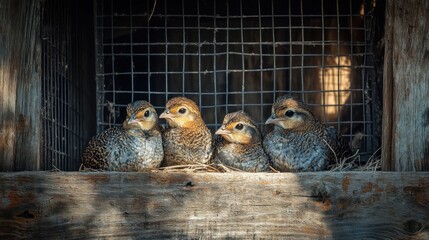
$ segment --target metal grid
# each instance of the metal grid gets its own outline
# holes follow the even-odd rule
[[[94,133],[86,127],[84,123],[90,114],[84,111],[89,103],[84,103],[90,89],[90,81],[84,81],[81,67],[83,54],[85,53],[81,43],[86,39],[84,34],[88,34],[81,25],[86,16],[79,9],[86,7],[83,1],[76,1],[72,0],[62,1],[49,0],[45,2],[42,20],[42,100],[42,126],[43,130],[41,155],[41,170],[57,169],[66,170],[77,170],[80,165],[80,156],[83,148],[87,141],[86,135]],[[85,58],[89,58],[87,53]]]
[[[290,1],[278,0],[267,1],[255,0],[218,0],[214,1],[198,0],[154,0],[140,1],[98,0],[96,13],[97,51],[97,66],[98,132],[114,125],[119,125],[124,118],[126,104],[139,99],[149,100],[160,113],[163,109],[166,101],[175,96],[186,96],[196,101],[209,128],[213,130],[219,127],[226,113],[242,109],[249,113],[261,126],[270,114],[272,102],[279,96],[288,93],[297,95],[312,106],[316,115],[325,123],[337,127],[350,141],[362,138],[360,153],[369,156],[378,148],[379,143],[375,142],[372,135],[373,123],[371,113],[371,94],[369,72],[373,71],[371,40],[368,36],[372,16],[369,10],[373,7],[369,1],[310,0]]]

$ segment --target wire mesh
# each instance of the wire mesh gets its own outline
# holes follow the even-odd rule
[[[85,15],[81,10],[85,3],[81,1],[70,0],[62,1],[49,0],[45,2],[42,20],[42,98],[42,124],[43,130],[41,155],[41,170],[57,169],[64,170],[77,170],[80,165],[80,157],[83,147],[87,142],[87,136],[94,133],[85,124],[85,118],[89,118],[89,113],[85,111],[89,103],[85,103],[86,97],[91,89],[91,81],[85,81],[81,63],[86,65],[87,61],[82,61],[82,54],[86,58],[91,59],[82,46],[88,33],[82,26],[82,20],[92,19],[91,15]],[[90,68],[95,64],[84,66]]]
[[[225,114],[239,110],[247,111],[261,127],[270,114],[272,102],[279,96],[285,94],[296,94],[313,107],[315,113],[324,123],[337,127],[350,142],[358,139],[361,154],[370,156],[379,146],[372,136],[371,95],[368,73],[373,71],[371,41],[368,37],[372,4],[367,1],[311,0],[288,1],[278,0],[267,1],[255,0],[217,0],[213,1],[199,0],[154,0],[138,1],[98,0],[96,13],[97,51],[97,86],[98,132],[114,125],[119,125],[125,117],[125,108],[128,103],[140,99],[149,100],[160,113],[168,99],[177,96],[186,96],[194,100],[200,107],[204,119],[211,131],[219,127]]]

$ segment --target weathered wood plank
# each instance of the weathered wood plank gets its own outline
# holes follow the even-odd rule
[[[385,54],[384,87],[383,142],[382,157],[384,170],[409,171],[429,171],[429,53],[429,2],[424,0],[415,0],[411,2],[397,1],[386,1]]]
[[[11,1],[1,0],[0,3],[0,42],[2,43],[2,47],[0,47],[0,120],[0,170],[9,170],[13,169],[13,164],[15,141],[15,122],[14,120],[16,92],[16,75],[11,66],[11,51],[13,43],[14,43],[11,38],[12,31],[11,17],[12,13],[11,8]]]
[[[393,35],[393,21],[389,18],[393,18],[393,13],[392,1],[386,1],[386,11],[385,32],[384,43],[385,47],[384,64],[383,87],[383,105],[382,128],[382,149],[381,153],[382,161],[382,169],[386,171],[391,171],[395,169],[395,163],[392,159],[392,155],[394,155],[392,147],[393,142],[392,139],[392,124],[394,115],[393,114],[393,60],[392,56],[393,40],[392,33]]]
[[[41,95],[41,41],[40,34],[41,0],[33,1],[22,1],[0,0],[0,40],[1,44],[0,49],[0,171],[29,170],[37,170],[39,162],[40,138],[40,117]]]
[[[16,42],[23,45],[16,44],[13,50],[19,59],[18,66],[13,66],[17,72],[17,77],[16,110],[15,114],[16,130],[16,145],[14,169],[19,171],[26,170],[39,170],[40,161],[41,137],[41,85],[41,64],[41,26],[42,6],[43,0],[32,1],[23,1],[27,4],[20,3],[24,6],[20,11],[20,15],[18,17],[22,22],[17,30],[15,25],[13,29],[18,32],[19,41]],[[17,17],[13,15],[13,20]]]
[[[321,172],[317,173],[201,173],[197,174],[163,173],[82,173],[20,172],[20,173],[0,173],[0,238],[117,238],[121,237],[136,238],[249,238],[369,239],[429,239],[429,173],[346,172],[342,173]]]

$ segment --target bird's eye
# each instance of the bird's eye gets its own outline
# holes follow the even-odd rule
[[[243,124],[239,123],[235,126],[235,129],[240,130],[244,129],[243,128]]]
[[[289,110],[285,112],[285,116],[290,117],[292,117],[294,115],[294,111],[290,110]]]
[[[144,114],[144,117],[149,117],[150,113],[149,109],[148,111],[147,109]]]
[[[186,109],[184,108],[180,108],[179,111],[180,114],[182,114],[186,113]]]

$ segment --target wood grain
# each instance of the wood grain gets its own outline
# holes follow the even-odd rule
[[[429,50],[429,2],[424,0],[417,0],[406,2],[397,0],[386,2],[385,53],[384,86],[383,137],[383,170],[410,171],[429,171],[429,165]]]
[[[382,128],[382,149],[381,153],[382,161],[382,169],[385,171],[391,171],[395,169],[395,163],[392,158],[392,155],[394,155],[392,145],[394,143],[392,140],[392,133],[393,111],[393,60],[392,56],[393,40],[392,33],[393,35],[393,22],[392,18],[394,17],[393,10],[392,1],[386,1],[386,10],[385,33],[384,42],[385,48],[384,63],[383,86],[383,105]]]
[[[41,42],[40,33],[41,1],[22,1],[0,0],[0,40],[1,44],[0,49],[0,171],[29,170],[37,170],[40,156],[39,152],[40,148],[40,117],[41,95]]]
[[[19,172],[21,173],[0,173],[0,238],[54,238],[58,239],[95,238],[147,238],[151,239],[168,238],[214,238],[351,239],[429,239],[429,173],[346,172],[340,173],[321,172],[317,173],[201,173],[195,174],[173,173],[85,173]]]

